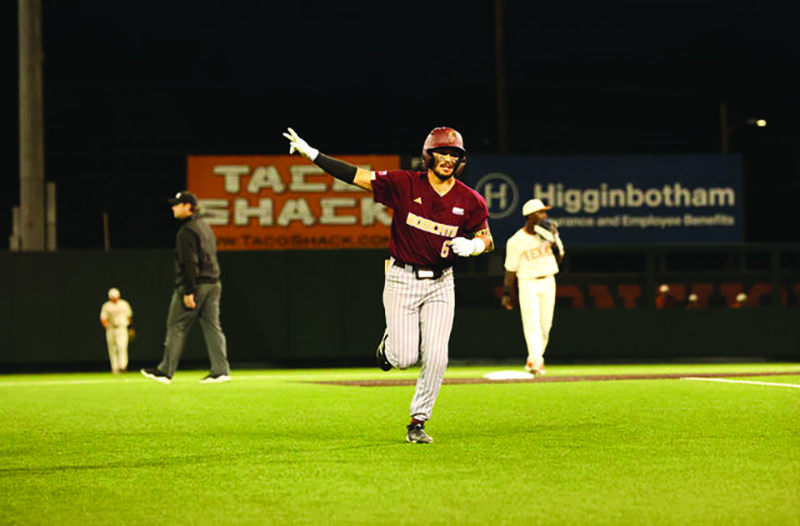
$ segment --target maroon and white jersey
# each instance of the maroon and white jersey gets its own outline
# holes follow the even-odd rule
[[[391,228],[390,255],[396,259],[409,264],[444,268],[452,266],[457,256],[451,250],[449,241],[456,237],[469,237],[473,234],[488,227],[488,209],[483,197],[458,179],[455,184],[445,195],[439,195],[429,183],[427,172],[394,170],[376,172],[372,184],[375,201],[394,210]]]

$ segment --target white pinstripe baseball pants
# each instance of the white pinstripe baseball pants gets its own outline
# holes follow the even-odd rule
[[[410,409],[410,417],[423,421],[429,420],[444,377],[448,361],[448,346],[454,318],[455,292],[452,268],[447,268],[439,279],[418,279],[410,267],[400,268],[390,264],[387,269],[383,297],[388,334],[385,346],[386,359],[396,368],[405,369],[419,362],[421,367]]]

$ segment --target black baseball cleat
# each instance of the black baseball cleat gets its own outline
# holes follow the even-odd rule
[[[204,378],[200,380],[200,383],[222,383],[231,381],[231,376],[228,374],[207,374]]]
[[[433,438],[428,435],[427,434],[424,429],[424,424],[418,423],[413,423],[407,426],[407,435],[406,440],[410,443],[415,443],[424,444],[433,443]]]
[[[380,343],[379,344],[376,351],[376,363],[379,368],[384,371],[388,371],[393,368],[392,364],[386,359],[385,354],[385,343],[388,336],[388,329],[385,331]]]
[[[141,369],[141,373],[146,377],[152,380],[165,384],[171,384],[171,377],[161,371],[157,368],[152,368],[150,369]]]

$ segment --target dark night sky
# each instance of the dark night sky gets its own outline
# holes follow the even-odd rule
[[[185,158],[195,154],[286,154],[282,131],[290,125],[313,145],[330,154],[381,153],[416,154],[429,129],[444,124],[461,130],[471,153],[496,153],[497,140],[494,2],[243,2],[139,3],[43,1],[46,178],[58,184],[59,249],[103,248],[102,213],[109,211],[112,248],[171,247],[176,225],[164,200],[185,185]],[[798,72],[797,2],[774,0],[527,1],[507,0],[504,33],[508,94],[509,152],[517,154],[663,154],[720,152],[720,102],[728,103],[730,122],[756,116],[768,119],[767,129],[741,128],[732,136],[731,150],[743,155],[747,242],[800,241],[793,212],[800,184],[800,110]],[[0,249],[6,248],[12,206],[18,203],[17,1],[1,3],[3,137],[0,156],[4,173],[0,187]]]

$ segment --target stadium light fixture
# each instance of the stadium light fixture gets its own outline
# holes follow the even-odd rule
[[[737,121],[730,125],[727,124],[727,103],[721,103],[720,108],[721,130],[721,137],[722,153],[729,153],[729,146],[731,137],[734,131],[744,126],[766,127],[768,122],[764,119],[756,118],[750,118]]]

